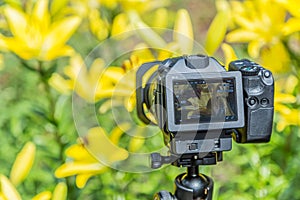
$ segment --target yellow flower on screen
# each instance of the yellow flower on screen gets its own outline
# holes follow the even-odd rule
[[[72,55],[74,51],[73,48],[65,44],[73,34],[82,20],[78,17],[73,15],[58,19],[53,21],[48,8],[49,4],[48,0],[37,0],[31,11],[25,11],[13,6],[7,5],[3,8],[3,14],[8,24],[9,30],[12,36],[2,37],[4,43],[8,50],[14,53],[21,58],[26,60],[35,59],[46,61],[55,59],[59,57]]]
[[[281,72],[289,69],[290,58],[283,41],[287,35],[288,23],[286,22],[287,16],[286,9],[280,4],[272,0],[267,0],[261,1],[255,0],[257,1],[246,1],[242,2],[238,1],[231,1],[232,17],[236,26],[236,28],[227,34],[226,41],[232,43],[248,43],[248,53],[253,58],[260,58],[262,64],[275,71]],[[289,20],[293,19],[292,16]]]

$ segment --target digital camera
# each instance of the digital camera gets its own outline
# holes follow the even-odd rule
[[[158,61],[143,64],[138,70],[136,76],[136,86],[137,113],[139,118],[146,124],[155,124],[159,126],[164,135],[164,142],[169,147],[172,154],[190,154],[229,151],[232,145],[232,137],[239,143],[269,142],[271,136],[274,110],[273,102],[274,96],[274,82],[272,74],[270,71],[255,63],[245,59],[230,62],[228,72],[215,58],[202,55],[189,55]]]

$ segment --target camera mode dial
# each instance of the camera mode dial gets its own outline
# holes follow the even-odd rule
[[[261,69],[257,66],[253,65],[249,66],[244,66],[240,68],[240,70],[242,74],[242,75],[247,76],[253,76],[258,75],[258,74],[260,70]]]
[[[229,64],[229,70],[231,71],[235,71],[237,70],[241,72],[243,76],[254,76],[258,75],[262,67],[257,64],[246,59],[243,59],[241,60],[234,61]]]

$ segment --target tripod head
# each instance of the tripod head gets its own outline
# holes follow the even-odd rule
[[[154,196],[154,200],[211,200],[213,192],[213,180],[209,177],[203,174],[199,174],[199,165],[213,165],[222,160],[222,152],[213,152],[203,156],[196,154],[184,154],[179,157],[175,155],[167,156],[162,156],[156,152],[151,155],[151,164],[152,168],[158,168],[165,164],[171,163],[173,165],[179,167],[187,167],[187,173],[179,174],[175,179],[175,191],[174,195],[167,191],[161,191]]]
[[[203,165],[214,165],[223,160],[223,152],[211,152],[205,155],[197,154],[184,154],[179,156],[174,154],[172,154],[169,156],[163,156],[158,153],[152,153],[151,156],[151,168],[155,169],[159,168],[164,164],[172,164],[173,166],[182,167],[187,167]]]

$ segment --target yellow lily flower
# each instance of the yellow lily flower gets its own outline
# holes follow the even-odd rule
[[[139,67],[144,62],[155,60],[155,58],[149,50],[139,50],[148,48],[143,44],[141,44],[136,47],[137,51],[133,55],[130,60],[124,62],[123,68],[117,67],[112,67],[105,68],[105,63],[100,59],[96,59],[88,71],[80,55],[74,55],[70,61],[70,65],[65,68],[64,74],[69,78],[65,79],[57,73],[53,74],[49,81],[50,84],[59,91],[63,93],[67,93],[73,90],[80,96],[89,102],[94,102],[104,98],[109,98],[113,95],[117,96],[126,97],[124,102],[128,110],[133,111],[135,99],[134,93],[135,89],[135,71],[131,69]],[[175,51],[190,51],[193,46],[193,33],[190,18],[186,10],[179,10],[176,22],[176,30],[174,36],[175,42],[171,43],[170,47],[173,46]],[[169,45],[157,34],[151,28],[141,21],[136,13],[131,12],[130,16],[134,23],[136,28],[147,28],[138,30],[140,34],[150,45],[153,44],[157,45],[163,49]],[[166,54],[164,50],[161,50],[159,55],[159,59],[163,59],[167,57],[171,54]],[[185,39],[188,38],[188,43]]]
[[[182,9],[177,12],[175,20],[173,35],[173,42],[168,43],[157,33],[148,25],[144,23],[136,12],[129,12],[128,16],[132,25],[134,30],[136,30],[140,37],[151,47],[163,50],[161,52],[159,51],[158,59],[162,59],[171,56],[175,54],[188,54],[192,53],[194,45],[194,40],[192,24],[190,17],[187,11]]]
[[[24,146],[23,148],[17,156],[17,157],[13,165],[12,169],[10,173],[10,179],[13,184],[16,185],[20,184],[27,176],[29,173],[31,169],[34,162],[36,149],[35,144],[31,142],[27,142]]]
[[[8,5],[4,9],[4,15],[7,21],[12,37],[2,37],[9,51],[14,53],[23,59],[27,60],[31,59],[35,59],[47,61],[55,59],[59,57],[72,55],[74,51],[73,48],[65,44],[75,31],[79,25],[81,20],[76,16],[69,16],[56,21],[52,21],[48,8],[48,0],[38,0],[35,4],[31,12],[27,12]]]
[[[226,37],[227,42],[234,43],[248,43],[248,53],[253,58],[261,58],[261,64],[279,72],[288,70],[290,60],[289,55],[282,41],[286,35],[285,28],[286,24],[286,11],[284,7],[277,3],[271,0],[266,0],[264,1],[246,1],[242,2],[236,1],[232,1],[231,4],[232,16],[237,28],[228,33]]]
[[[227,1],[223,0],[217,0],[216,2],[216,6],[218,11],[211,24],[207,32],[206,40],[205,45],[205,49],[209,55],[213,55],[218,48],[224,39],[226,34],[227,26],[228,28],[231,19],[230,8],[229,4]]]
[[[106,39],[109,33],[109,24],[108,24],[106,19],[102,16],[101,15],[100,8],[102,4],[103,6],[104,1],[92,0],[94,1],[86,0],[73,0],[68,3],[70,4],[68,5],[60,5],[63,3],[55,3],[61,6],[60,7],[64,6],[63,9],[60,8],[62,11],[67,12],[64,14],[69,14],[76,15],[80,16],[82,19],[86,19],[88,20],[83,20],[83,22],[88,24],[82,26],[84,29],[84,31],[90,31],[97,39],[101,41],[101,40]],[[62,1],[60,0],[54,0],[60,2]],[[67,0],[64,0],[61,2],[66,1]],[[64,2],[66,4],[69,2]],[[56,10],[59,9],[59,8],[56,8]]]
[[[1,197],[5,200],[21,200],[21,196],[20,195],[13,185],[5,175],[0,174],[0,199]]]
[[[92,9],[89,14],[88,18],[90,23],[89,24],[91,32],[97,37],[100,41],[105,39],[108,37],[109,33],[109,27],[108,23],[104,20],[102,18],[99,11],[96,9]]]
[[[66,183],[62,182],[61,182],[57,184],[53,192],[52,199],[53,200],[66,200],[67,198],[67,187]]]
[[[150,50],[139,50],[134,52],[130,60],[124,61],[123,67],[116,67],[112,66],[105,68],[105,62],[101,59],[96,59],[88,70],[80,55],[76,55],[71,58],[69,66],[65,67],[64,73],[68,78],[66,79],[57,73],[54,73],[49,80],[49,84],[63,94],[67,94],[74,91],[82,98],[91,103],[104,98],[109,98],[113,96],[128,97],[123,102],[135,102],[135,97],[133,94],[135,90],[135,71],[131,71],[135,68],[139,67],[143,62],[152,61],[154,58]],[[133,110],[135,104],[128,104],[127,108],[131,111]],[[142,49],[144,45],[140,45],[136,48]]]
[[[111,29],[111,36],[112,36],[118,39],[122,39],[126,38],[130,31],[134,29],[133,28],[130,24],[129,19],[126,13],[119,13],[113,20],[113,21]]]
[[[299,1],[295,0],[276,0],[276,2],[277,2],[285,8],[293,17],[289,19],[283,28],[283,31],[285,35],[289,35],[295,32],[296,32],[300,31],[300,6]]]
[[[101,95],[97,97],[101,98],[108,98],[106,102],[101,105],[99,109],[100,113],[105,113],[114,106],[120,105],[124,105],[126,109],[131,113],[134,109],[136,104],[135,95],[135,83],[136,77],[135,77],[137,69],[145,62],[150,62],[156,60],[155,56],[151,52],[146,44],[140,43],[142,44],[137,45],[135,49],[132,53],[129,59],[125,60],[122,65],[123,73],[117,74],[108,67],[101,78],[100,82],[109,82],[109,80],[115,80],[114,85],[108,89],[103,88],[102,92],[107,93],[104,91],[108,90],[111,91],[111,96],[105,96]],[[160,58],[165,59],[168,54],[161,54],[165,51],[159,50]],[[116,80],[116,76],[118,77]],[[100,89],[99,92],[100,95]]]
[[[282,5],[288,10],[291,15],[292,13],[292,15],[300,18],[300,8],[299,1],[297,0],[274,0],[277,2]]]
[[[53,193],[52,193],[49,191],[45,191],[38,194],[31,199],[33,200],[66,200],[67,198],[67,188],[68,190],[66,183],[62,182],[59,182],[54,189]]]
[[[278,131],[282,131],[286,127],[290,125],[300,126],[300,111],[297,109],[289,107],[291,106],[286,106],[289,104],[293,104],[297,102],[297,97],[293,95],[294,90],[300,81],[295,77],[295,76],[291,75],[286,78],[279,79],[276,84],[281,86],[280,88],[275,87],[275,91],[274,104],[275,109],[279,114],[279,118],[276,127]]]
[[[89,178],[96,175],[100,174],[104,172],[109,169],[104,165],[102,164],[93,157],[82,144],[77,144],[70,147],[66,150],[66,154],[70,159],[71,157],[72,161],[69,161],[57,168],[55,172],[55,176],[58,178],[61,178],[76,175],[76,184],[78,188],[83,188],[86,184]]]
[[[228,71],[228,66],[230,62],[238,59],[236,54],[235,53],[234,49],[228,44],[224,43],[221,46],[221,48],[224,54],[225,58],[225,67]]]
[[[121,6],[123,10],[128,11],[134,10],[140,13],[144,13],[148,11],[149,11],[166,6],[169,4],[169,0],[131,0],[118,0],[118,1]]]
[[[183,9],[180,9],[177,13],[176,20],[175,18],[174,32],[173,39],[174,37],[174,42],[178,44],[180,51],[181,54],[191,54],[193,49],[194,42],[194,38],[192,24],[190,17],[187,10]]]
[[[168,24],[170,20],[168,10],[165,8],[160,8],[155,11],[154,10],[154,15],[152,19],[154,19],[151,22],[151,26],[155,28],[163,29],[168,27]]]
[[[46,191],[42,192],[33,197],[32,200],[50,200],[52,196],[52,193],[49,191]]]
[[[132,19],[131,19],[134,12],[134,15],[140,15],[138,14],[138,10],[135,6],[133,8],[119,14],[115,17],[114,17],[111,29],[111,36],[113,36],[118,39],[123,39],[127,37],[134,32],[131,30],[135,30],[135,28],[143,28],[144,24],[134,24],[136,23],[131,24]],[[168,11],[164,8],[159,8],[155,10],[155,11],[147,13],[147,19],[150,18],[150,23],[151,27],[157,28],[157,31],[159,31],[163,32],[163,29],[167,28],[170,20]]]
[[[76,175],[76,183],[77,187],[82,188],[85,186],[89,178],[96,175],[100,174],[108,170],[109,168],[101,163],[100,162],[101,160],[105,162],[105,164],[109,165],[115,162],[123,160],[128,157],[128,152],[125,150],[116,146],[114,143],[119,141],[119,137],[116,135],[118,131],[115,131],[114,135],[112,139],[108,138],[107,133],[103,129],[99,127],[94,128],[90,129],[86,136],[77,144],[70,147],[66,150],[66,155],[73,160],[67,162],[58,168],[55,172],[55,176],[59,178]],[[121,133],[118,135],[121,136]]]
[[[285,127],[292,125],[299,127],[300,125],[300,113],[299,109],[290,109],[290,112],[286,114],[281,114],[281,115],[277,124],[277,130],[280,131],[284,130]]]
[[[111,142],[110,138],[106,135],[108,135],[105,131],[105,130],[100,127],[98,127],[90,129],[88,133],[84,139],[85,143],[85,146],[89,151],[91,153],[101,161],[103,161],[105,164],[110,165],[117,161],[124,160],[128,157],[128,152],[124,149],[119,147]],[[99,145],[99,141],[101,141],[101,145]]]
[[[99,109],[100,113],[104,113],[113,106],[112,99],[114,99],[114,106],[116,103],[115,98],[123,99],[125,107],[130,112],[135,108],[135,75],[136,71],[141,64],[145,62],[149,62],[157,59],[162,60],[172,56],[176,52],[179,54],[192,52],[194,43],[193,38],[193,32],[190,18],[188,12],[182,9],[178,11],[175,22],[174,35],[174,41],[169,44],[146,24],[141,20],[137,13],[129,11],[128,16],[133,26],[148,45],[142,44],[137,45],[129,60],[124,60],[122,67],[125,70],[121,73],[110,73],[108,66],[106,73],[104,71],[100,82],[106,83],[111,81],[109,80],[114,80],[114,86],[109,88],[109,90],[105,89],[105,87],[99,87],[99,93],[97,93],[99,99],[104,97],[105,91],[111,91],[111,96],[105,96],[108,97],[113,97],[105,103]],[[152,47],[158,48],[158,56],[155,58],[149,48]]]
[[[79,54],[72,56],[70,61],[70,65],[64,68],[64,74],[69,78],[65,79],[63,77],[56,73],[53,74],[49,81],[50,85],[59,91],[66,94],[72,91],[74,91],[81,97],[87,101],[92,103],[99,100],[101,98],[108,98],[113,94],[115,85],[122,77],[125,73],[123,68],[117,67],[111,67],[105,68],[105,62],[101,59],[95,59],[90,68],[88,69],[84,62]]]

